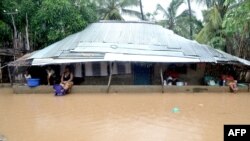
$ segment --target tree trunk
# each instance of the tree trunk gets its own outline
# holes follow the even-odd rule
[[[29,37],[28,28],[28,21],[27,12],[26,14],[26,25],[25,29],[26,35],[26,51],[30,51]]]
[[[14,18],[12,14],[11,13],[11,17],[14,31],[13,42],[13,53],[14,61],[16,59],[15,54],[16,54],[17,44],[17,31]]]
[[[145,21],[144,16],[142,4],[142,0],[139,0],[140,4],[141,17],[143,21],[144,19]]]
[[[189,17],[190,31],[190,38],[192,41],[193,32],[192,19],[192,13],[190,0],[187,0],[188,4],[189,12]]]

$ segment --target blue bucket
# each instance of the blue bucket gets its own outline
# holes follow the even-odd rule
[[[34,78],[29,78],[31,79],[27,79],[27,85],[30,87],[35,87],[40,85],[40,79]]]

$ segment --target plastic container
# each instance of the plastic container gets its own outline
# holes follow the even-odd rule
[[[176,82],[176,85],[179,86],[184,86],[184,82]]]
[[[35,87],[40,85],[40,79],[36,78],[31,78],[27,79],[27,85],[30,87]]]
[[[223,80],[223,82],[222,86],[225,86],[226,84],[226,80]]]

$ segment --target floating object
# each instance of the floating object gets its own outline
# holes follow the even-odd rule
[[[176,82],[176,86],[184,86],[184,82]]]
[[[181,111],[180,110],[178,107],[174,107],[172,110],[173,113],[177,113]]]
[[[31,79],[27,79],[27,83],[29,87],[35,87],[40,85],[40,79],[36,78],[29,78]]]
[[[201,107],[205,106],[203,104],[199,104],[200,108]]]

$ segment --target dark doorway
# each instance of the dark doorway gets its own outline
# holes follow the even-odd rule
[[[151,82],[152,67],[152,64],[144,63],[135,63],[134,65],[133,63],[134,81],[134,85],[151,85],[152,80]]]

